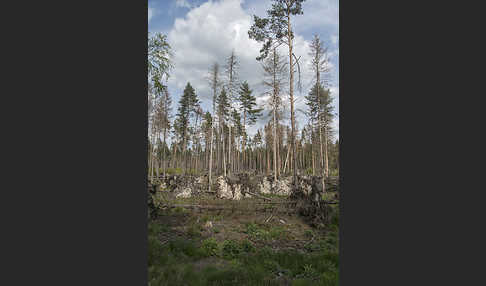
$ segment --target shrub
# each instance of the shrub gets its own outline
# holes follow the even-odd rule
[[[169,251],[175,256],[179,256],[181,253],[189,257],[198,258],[200,258],[204,256],[204,254],[201,249],[195,246],[195,244],[192,240],[188,240],[178,239],[169,242]]]
[[[203,252],[205,256],[216,256],[218,253],[218,245],[217,241],[213,238],[209,238],[205,240],[204,240],[201,247]]]
[[[222,254],[224,258],[229,259],[233,259],[237,257],[238,257],[241,252],[241,250],[240,246],[236,241],[232,240],[225,240],[223,243],[222,250]]]
[[[253,223],[248,223],[246,226],[246,233],[250,236],[254,236],[258,233],[259,229],[257,225]]]
[[[315,269],[310,264],[306,264],[305,266],[304,264],[304,271],[303,276],[305,277],[312,278],[318,275]]]
[[[329,175],[333,177],[338,177],[339,175],[339,170],[337,169],[332,169],[331,168],[330,173]]]
[[[245,233],[247,233],[249,237],[255,240],[268,240],[271,236],[269,232],[260,228],[256,225],[257,224],[252,223],[247,224],[247,225]]]
[[[188,226],[187,234],[192,238],[198,237],[201,236],[202,226],[196,223],[191,223],[189,227]]]
[[[255,247],[249,240],[243,240],[241,243],[241,250],[244,252],[249,253],[254,252],[256,248]]]
[[[287,232],[283,227],[278,226],[270,228],[269,237],[273,239],[283,238],[287,238],[288,233]]]

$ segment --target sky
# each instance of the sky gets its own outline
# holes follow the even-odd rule
[[[195,0],[148,0],[148,29],[150,33],[160,32],[168,36],[168,41],[172,48],[174,68],[167,83],[173,102],[173,110],[175,114],[180,97],[187,82],[191,83],[201,101],[203,110],[211,110],[211,91],[206,79],[211,64],[217,61],[222,68],[226,58],[234,51],[239,62],[238,77],[241,81],[247,80],[259,106],[265,108],[264,115],[268,113],[267,98],[262,95],[264,89],[262,84],[263,70],[260,63],[255,59],[259,54],[262,44],[250,39],[247,32],[253,21],[253,14],[265,18],[267,10],[271,8],[272,0],[215,0],[211,1]],[[308,120],[300,110],[307,110],[304,97],[308,94],[314,79],[310,66],[309,46],[314,34],[318,35],[326,48],[331,60],[331,82],[330,89],[336,116],[332,127],[336,130],[335,138],[339,138],[339,7],[339,0],[306,0],[302,5],[304,14],[294,16],[292,22],[295,35],[294,44],[294,52],[297,57],[301,56],[300,64],[301,68],[302,91],[294,90],[296,123],[299,131]],[[267,116],[262,116],[255,125],[248,128],[248,134],[253,135],[271,119]],[[284,57],[289,48],[282,47],[281,53]],[[290,125],[290,119],[285,123]],[[290,115],[288,106],[286,110]]]

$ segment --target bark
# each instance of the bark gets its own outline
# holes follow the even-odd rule
[[[324,156],[325,162],[325,176],[326,178],[329,177],[329,172],[328,153],[328,149],[327,138],[328,140],[327,132],[327,128],[325,125],[324,132],[324,148],[325,152]]]
[[[276,136],[276,132],[277,124],[276,119],[277,99],[276,75],[276,50],[274,47],[274,52],[273,54],[274,58],[273,83],[274,87],[273,94],[274,95],[273,102],[273,151],[274,171],[274,180],[277,181],[277,159]]]
[[[288,30],[289,34],[288,36],[289,56],[290,78],[290,84],[289,89],[291,109],[291,129],[292,157],[294,167],[295,165],[295,144],[294,140],[295,136],[295,127],[294,104],[293,84],[294,78],[293,57],[293,43],[291,35],[292,33],[291,26],[290,11],[291,10],[287,9]],[[293,168],[293,179],[294,185],[296,182],[296,168]]]
[[[163,163],[162,161],[163,167],[163,171],[164,179],[166,175],[166,171],[165,156],[165,152],[166,140],[166,136],[167,128],[165,127],[164,126],[163,137],[164,146],[163,151]]]
[[[228,171],[230,175],[231,173],[232,166],[231,164],[232,160],[231,159],[231,122],[228,126],[229,128],[228,145]]]
[[[290,152],[290,148],[286,148],[288,149],[286,158],[283,171],[284,173],[286,172],[286,168]]]
[[[210,148],[209,165],[209,183],[209,187],[208,191],[210,192],[211,191],[212,179],[212,167],[213,149],[213,139],[214,131],[213,124],[214,120],[212,120],[211,123],[211,141]]]

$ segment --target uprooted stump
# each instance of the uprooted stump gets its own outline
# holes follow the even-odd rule
[[[158,207],[156,204],[154,200],[154,196],[156,193],[156,186],[149,183],[148,186],[148,218],[149,220],[153,220],[156,219],[157,215]]]
[[[339,203],[335,201],[328,202],[323,200],[322,196],[324,192],[322,184],[322,177],[309,177],[299,176],[297,185],[292,185],[292,191],[289,199],[294,201],[293,208],[314,227],[320,227],[329,223],[330,221],[330,213],[333,211],[330,205]]]
[[[255,198],[264,202],[274,203],[276,198],[265,196],[267,194],[273,194],[283,196],[282,206],[286,211],[299,214],[315,226],[329,223],[330,218],[329,214],[332,209],[331,204],[337,204],[339,199],[337,189],[338,178],[327,178],[325,192],[322,187],[322,177],[312,176],[298,176],[295,186],[292,177],[281,177],[275,181],[273,176],[256,175],[248,173],[239,173],[226,176],[215,177],[212,182],[211,191],[209,195],[219,199],[229,200],[239,202],[244,198]],[[157,195],[163,195],[163,202],[174,198],[188,198],[200,196],[206,197],[209,189],[208,180],[208,176],[176,175],[169,175],[159,179],[156,183],[156,189],[155,204],[149,200],[150,209],[160,207],[158,204]]]

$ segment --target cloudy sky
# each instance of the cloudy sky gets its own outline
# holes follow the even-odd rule
[[[175,67],[168,82],[169,91],[173,99],[173,109],[176,110],[177,103],[187,82],[191,83],[202,102],[203,110],[210,110],[211,104],[211,94],[209,86],[205,79],[211,64],[217,61],[221,67],[233,48],[239,61],[238,76],[240,80],[247,80],[255,95],[259,104],[265,108],[265,97],[260,95],[263,91],[262,80],[263,71],[259,62],[255,60],[259,53],[262,44],[250,39],[247,32],[252,23],[252,15],[266,16],[266,12],[271,6],[271,0],[216,0],[212,1],[194,0],[148,0],[148,27],[150,33],[159,32],[166,34],[174,54],[173,62]],[[331,76],[331,94],[334,99],[335,110],[338,114],[339,98],[339,0],[306,0],[303,5],[304,15],[294,16],[293,27],[296,37],[294,43],[294,49],[297,57],[301,56],[302,92],[295,90],[296,102],[296,109],[306,110],[304,98],[308,93],[313,82],[313,76],[309,63],[309,44],[314,34],[318,34],[328,50],[331,60],[332,71]],[[248,131],[252,135],[267,122],[270,118],[262,118]],[[308,120],[302,113],[296,112],[298,129]],[[337,117],[333,127],[338,131],[339,122]],[[281,53],[289,52],[288,48]]]

